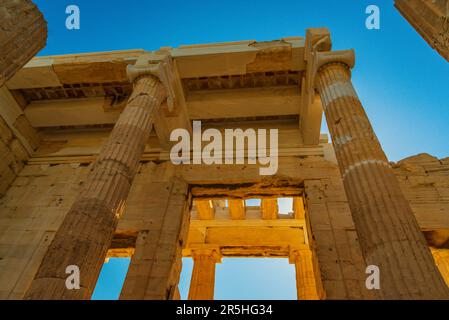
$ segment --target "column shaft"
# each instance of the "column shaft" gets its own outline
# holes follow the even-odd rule
[[[387,299],[441,299],[449,297],[449,292],[437,269],[415,217],[399,186],[397,181],[350,80],[350,70],[344,63],[327,63],[317,72],[317,86],[322,102],[351,210],[364,256],[368,265],[375,265],[380,268],[381,296]]]
[[[190,300],[213,300],[214,296],[215,274],[216,264],[219,260],[219,255],[217,251],[211,250],[197,250],[192,253],[194,262],[194,265],[191,280],[188,298]]]
[[[310,249],[307,249],[303,249],[295,250],[291,251],[290,262],[295,264],[296,275],[296,279],[297,295],[298,300],[319,300],[319,297],[316,285],[315,275],[313,265],[312,257],[312,253]]]
[[[47,38],[47,24],[38,8],[29,0],[4,0],[1,2],[0,15],[0,28],[1,32],[0,39],[0,88],[9,79],[45,46]]]
[[[82,189],[57,232],[24,299],[89,299],[92,293],[109,247],[119,218],[123,211],[126,200],[142,154],[149,137],[153,122],[153,113],[157,111],[166,96],[164,88],[157,78],[150,76],[144,76],[136,79],[133,93],[120,117],[114,127],[108,140],[102,149]],[[67,276],[65,268],[70,265],[75,265],[79,267],[80,273],[80,290],[67,290],[65,282]]]

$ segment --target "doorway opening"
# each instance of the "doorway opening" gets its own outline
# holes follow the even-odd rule
[[[91,299],[94,300],[118,300],[121,292],[130,263],[131,258],[108,258],[105,262],[102,268],[93,293]]]

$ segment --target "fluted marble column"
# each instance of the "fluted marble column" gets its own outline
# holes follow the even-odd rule
[[[0,88],[21,68],[36,54],[45,46],[47,38],[47,24],[37,6],[29,0],[1,0],[0,5]]]
[[[190,300],[214,300],[215,275],[216,263],[221,263],[221,255],[218,248],[216,249],[204,249],[192,250],[192,256],[194,261],[194,265],[191,280],[188,298]]]
[[[289,259],[290,263],[295,265],[296,277],[297,296],[298,300],[319,300],[319,297],[316,285],[315,276],[313,265],[312,256],[312,251],[308,248],[292,248],[291,250]]]
[[[315,57],[316,75],[316,86],[320,95],[336,155],[364,257],[368,265],[377,265],[380,269],[380,296],[385,299],[449,299],[449,292],[434,262],[430,251],[413,213],[399,186],[398,182],[384,153],[352,84],[350,68],[354,65],[354,51],[342,51],[340,52],[318,52]]]
[[[120,216],[123,211],[127,197],[141,157],[153,126],[153,114],[158,111],[159,107],[166,98],[165,89],[157,77],[149,74],[138,76],[134,81],[134,90],[125,108],[114,127],[107,142],[103,147],[81,191],[57,232],[25,297],[27,299],[89,299],[93,291]],[[75,265],[79,267],[80,273],[80,290],[67,290],[65,282],[67,276],[65,268],[70,265]]]

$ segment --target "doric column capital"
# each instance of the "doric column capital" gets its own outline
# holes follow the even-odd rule
[[[350,69],[354,68],[355,62],[355,53],[353,49],[349,50],[334,51],[320,52],[316,52],[314,59],[314,68],[317,73],[321,68],[325,66],[325,65],[338,63],[346,65]]]
[[[311,259],[312,253],[311,249],[306,245],[303,246],[293,247],[290,248],[289,257],[289,262],[290,264],[294,264],[303,259]]]
[[[156,77],[163,85],[167,94],[167,103],[168,111],[171,112],[174,110],[176,101],[175,94],[175,79],[172,58],[169,54],[148,53],[141,56],[134,65],[127,65],[127,75],[130,82],[135,83],[140,77],[149,76]]]
[[[156,78],[160,81],[160,76],[161,70],[160,72],[161,67],[159,62],[154,64],[144,65],[128,65],[127,68],[127,75],[130,82],[133,83],[138,79],[141,77],[146,76],[152,76]]]
[[[219,247],[215,246],[210,246],[212,247],[206,247],[192,248],[191,251],[192,258],[195,260],[200,258],[204,258],[204,257],[212,259],[216,263],[221,263],[221,259],[222,257],[221,252]]]
[[[315,52],[312,64],[313,64],[312,78],[311,80],[314,87],[316,88],[317,84],[317,75],[321,69],[328,65],[336,64],[340,64],[346,66],[348,70],[352,69],[355,64],[355,53],[352,49],[350,50],[333,51],[319,52]]]
[[[204,258],[210,258],[216,262],[214,263],[221,263],[221,259],[222,257],[220,247],[213,245],[200,245],[202,246],[188,248],[190,249],[190,253],[193,259],[194,260]]]

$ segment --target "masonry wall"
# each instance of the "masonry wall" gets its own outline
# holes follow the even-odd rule
[[[21,171],[4,197],[0,198],[0,285],[0,299],[20,299],[24,293],[38,267],[47,247],[75,198],[91,166],[80,164],[62,164],[60,165],[28,165]],[[323,202],[326,209],[326,225],[336,227],[325,230],[317,230],[320,228],[313,219],[312,225],[318,236],[317,266],[323,277],[323,288],[322,297],[331,298],[341,298],[345,297],[360,298],[361,284],[354,284],[358,289],[342,287],[332,280],[343,282],[343,278],[334,279],[332,275],[335,264],[339,270],[346,264],[345,273],[347,277],[354,277],[350,274],[354,269],[364,271],[363,263],[345,197],[338,180],[338,169],[330,162],[311,157],[299,161],[295,159],[285,160],[280,168],[279,177],[297,179],[303,177],[312,177],[316,174],[316,178],[333,175],[337,185],[328,185],[331,181],[324,180],[326,197],[322,199],[310,190],[309,202]],[[202,169],[190,166],[176,168],[168,163],[158,165],[151,162],[141,165],[132,188],[124,215],[119,224],[118,232],[139,232],[143,230],[152,230],[163,223],[159,218],[151,215],[157,199],[150,200],[157,191],[150,185],[171,179],[175,173],[189,182],[201,181],[205,183],[219,180],[223,183],[236,181],[235,176],[244,166],[238,166],[228,171],[212,167]],[[241,179],[252,181],[260,178],[257,168],[251,167],[245,170],[246,176],[241,174]],[[337,261],[326,251],[330,248],[338,245],[341,249],[333,251],[338,257]],[[321,215],[320,208],[311,210],[311,214],[317,216]],[[352,248],[353,254],[348,257],[343,247]],[[345,219],[336,222],[335,218],[345,215]],[[344,228],[349,228],[347,234]]]
[[[74,200],[87,173],[90,168],[73,165],[45,166],[31,166],[26,167],[15,180],[5,196],[0,199],[0,267],[2,271],[0,277],[0,299],[21,299],[38,268],[41,260],[53,238],[55,233]]]
[[[12,185],[0,200],[0,299],[20,299],[31,281],[49,244],[80,189],[91,165],[77,163],[54,165],[28,165],[14,174]],[[328,299],[361,299],[371,297],[363,287],[365,266],[359,247],[357,237],[337,167],[334,163],[320,157],[282,158],[278,177],[304,181],[310,233],[309,237],[313,246],[316,272],[320,276],[321,296]],[[142,163],[132,188],[125,213],[119,224],[118,232],[139,232],[143,230],[151,230],[164,222],[150,213],[155,201],[149,201],[150,192],[154,197],[155,189],[150,185],[167,181],[176,175],[191,183],[197,182],[210,183],[216,181],[235,182],[236,173],[241,172],[240,179],[251,181],[260,179],[257,168],[252,166],[228,166],[226,171],[214,165],[203,168],[193,166],[175,167],[167,162],[158,165],[153,162]],[[434,230],[444,231],[449,224],[449,202],[448,198],[449,182],[448,159],[440,160],[427,155],[420,155],[403,161],[395,166],[395,170],[413,209],[426,232]]]
[[[38,268],[46,250],[81,188],[82,184],[90,170],[91,165],[79,164],[63,164],[59,165],[27,165],[19,174],[4,197],[0,198],[0,299],[21,299]],[[141,231],[151,232],[158,231],[160,240],[163,241],[165,229],[158,226],[166,225],[167,232],[173,233],[171,226],[176,225],[168,220],[171,216],[165,215],[159,215],[159,209],[167,207],[167,201],[164,196],[172,183],[173,170],[167,170],[165,165],[158,166],[151,162],[142,165],[135,179],[128,201],[126,211],[118,226],[117,233],[137,233]],[[173,254],[173,258],[167,257],[167,259],[180,259],[182,241],[178,241],[178,247]],[[180,267],[170,275],[176,280],[179,275]],[[178,226],[183,230],[189,226]]]
[[[403,191],[406,197],[410,202],[412,209],[415,214],[426,237],[429,245],[437,248],[442,247],[449,248],[449,158],[439,159],[427,154],[421,154],[407,158],[394,165],[394,172],[399,180]]]
[[[322,299],[374,299],[373,293],[366,289],[365,284],[366,276],[365,272],[366,266],[362,254],[351,213],[338,172],[334,176],[323,179],[305,181],[306,209],[306,217],[309,229],[309,241],[312,245],[314,256],[315,274],[319,276],[322,289],[318,291]]]

